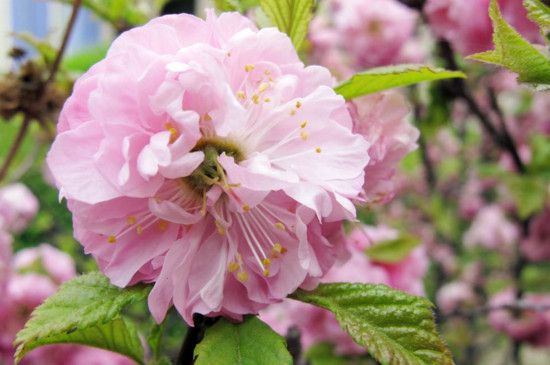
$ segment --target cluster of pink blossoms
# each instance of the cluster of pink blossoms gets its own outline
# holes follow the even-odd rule
[[[331,237],[340,230],[340,221],[356,217],[353,201],[357,199],[365,182],[369,143],[353,131],[353,122],[343,98],[332,91],[333,79],[327,70],[318,66],[304,67],[288,37],[273,28],[259,30],[247,19],[233,12],[218,16],[209,10],[205,21],[190,15],[164,16],[121,35],[113,44],[105,58],[79,79],[62,112],[58,126],[59,133],[48,156],[48,164],[73,214],[75,235],[115,285],[124,286],[140,282],[154,282],[148,307],[159,322],[173,303],[189,324],[193,313],[239,318],[243,313],[254,313],[271,303],[279,301],[298,287],[312,288],[334,263],[335,253]]]
[[[443,38],[450,42],[457,51],[465,55],[476,53],[493,49],[492,35],[493,30],[488,11],[491,0],[428,0],[424,7],[424,11],[429,20],[432,29],[437,37]],[[520,0],[497,0],[504,18],[520,33],[532,41],[541,41],[539,30],[535,23],[530,21],[527,17],[527,13]]]
[[[32,311],[48,297],[56,292],[58,286],[76,275],[75,265],[71,257],[47,244],[42,244],[38,247],[21,250],[12,255],[12,233],[21,233],[36,215],[39,205],[38,200],[24,184],[13,184],[0,189],[0,355],[0,363],[6,365],[13,364],[15,349],[13,345],[17,332],[21,330],[29,318]],[[60,364],[77,365],[83,364],[92,365],[129,365],[134,362],[122,356],[106,351],[82,346],[66,345],[56,345],[38,348],[27,354],[19,364],[24,365],[56,365]]]
[[[324,65],[343,78],[349,77],[356,70],[398,63],[407,63],[420,61],[422,57],[419,46],[413,38],[418,14],[413,10],[395,0],[368,0],[368,7],[364,0],[330,0],[321,5],[321,12],[312,21],[309,38],[313,46],[311,55],[314,61]]]
[[[397,231],[385,226],[376,227],[360,225],[351,232],[345,240],[344,245],[349,256],[338,263],[323,277],[322,281],[327,283],[346,282],[384,284],[414,295],[424,295],[423,279],[428,269],[428,259],[424,247],[416,247],[404,260],[394,263],[383,263],[372,260],[363,252],[366,248],[382,241],[396,239],[399,235]],[[273,305],[260,312],[260,318],[282,335],[286,335],[289,329],[295,325],[300,331],[301,346],[306,350],[316,344],[327,342],[335,345],[335,352],[342,354],[363,354],[367,351],[364,347],[357,345],[343,329],[331,312],[318,307],[291,300],[286,300],[282,303]]]

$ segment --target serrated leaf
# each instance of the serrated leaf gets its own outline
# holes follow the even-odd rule
[[[57,343],[70,343],[87,344],[117,352],[129,357],[143,365],[143,348],[134,327],[120,318],[119,314],[124,307],[133,302],[144,299],[150,291],[150,287],[139,285],[123,289],[111,285],[108,279],[98,272],[93,272],[78,277],[63,284],[58,291],[32,312],[31,318],[26,324],[24,329],[19,332],[15,342],[18,346],[15,357],[17,363],[28,352],[40,346]]]
[[[367,284],[333,283],[320,285],[317,289],[308,292],[300,289],[289,297],[324,308],[333,312],[343,328],[359,345],[365,346],[373,357],[383,364],[400,365],[441,365],[454,364],[451,354],[439,336],[435,325],[434,316],[431,309],[432,305],[427,299],[410,295],[383,285]]]
[[[251,365],[255,364],[270,365],[277,365],[292,364],[292,358],[287,349],[284,338],[273,331],[270,327],[254,316],[247,316],[242,323],[232,323],[222,318],[215,324],[206,330],[204,339],[196,346],[195,351],[196,360],[195,365]]]
[[[315,0],[259,0],[259,4],[272,23],[281,31],[286,33],[290,37],[295,48],[299,50],[307,34],[310,22],[313,15],[312,11]]]
[[[419,239],[411,236],[403,236],[396,239],[378,242],[364,250],[365,254],[371,258],[372,260],[384,263],[395,263],[401,261],[407,257],[414,248],[418,246],[421,242]]]
[[[352,99],[361,96],[393,88],[401,87],[416,84],[421,82],[438,80],[452,78],[463,78],[467,77],[461,72],[457,71],[450,71],[423,65],[411,64],[390,66],[375,68],[356,74],[346,81],[335,87],[335,91],[346,99]]]
[[[538,49],[526,40],[506,22],[503,18],[496,0],[492,0],[489,10],[489,14],[492,21],[494,30],[493,35],[495,50],[472,55],[466,58],[483,62],[502,66],[519,75],[517,80],[520,82],[539,84],[550,84],[550,59],[546,56]]]
[[[517,208],[517,212],[520,218],[524,219],[540,211],[545,208],[548,197],[548,183],[536,176],[525,175],[507,174],[503,179]]]
[[[546,6],[545,4],[538,0],[523,0],[523,6],[527,9],[528,13],[527,17],[537,23],[540,27],[545,28],[550,28],[550,7]]]

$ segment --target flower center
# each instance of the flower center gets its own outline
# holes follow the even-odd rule
[[[234,158],[236,163],[245,159],[244,153],[240,150],[236,144],[226,139],[220,138],[201,138],[191,151],[203,151],[204,155],[204,161],[188,177],[184,178],[192,188],[198,191],[205,192],[209,190],[215,184],[226,186],[227,184],[225,177],[225,172],[217,159],[218,156],[225,152],[226,155]]]

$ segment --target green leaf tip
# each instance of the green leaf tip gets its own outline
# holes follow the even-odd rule
[[[61,285],[58,291],[34,310],[24,328],[17,335],[15,342],[18,346],[15,355],[15,362],[18,363],[26,353],[38,347],[51,344],[72,343],[92,346],[120,353],[134,360],[139,364],[143,364],[144,351],[134,326],[119,316],[123,308],[130,303],[145,299],[150,290],[150,286],[138,285],[122,289],[114,286],[100,272],[93,272],[75,278]]]
[[[284,338],[273,331],[270,327],[255,316],[245,316],[243,323],[232,323],[222,318],[206,331],[204,339],[196,346],[195,351],[196,360],[194,365],[251,365],[255,364],[270,365],[292,365],[292,357],[288,352]]]
[[[356,74],[346,81],[335,87],[335,92],[341,95],[346,99],[351,99],[365,95],[390,89],[407,86],[427,81],[432,81],[451,78],[466,78],[465,74],[459,71],[451,71],[418,64],[405,64],[375,68]]]
[[[535,46],[531,44],[506,22],[502,16],[500,9],[496,0],[492,0],[489,9],[489,15],[493,24],[493,39],[495,50],[474,54],[467,57],[467,59],[503,66],[513,72],[518,74],[518,81],[521,82],[535,84],[550,84],[550,59]]]
[[[403,236],[396,239],[378,242],[369,247],[365,250],[365,254],[375,261],[385,263],[396,263],[401,261],[407,257],[414,248],[418,246],[421,242],[418,238],[407,236]]]
[[[366,347],[371,355],[383,364],[402,365],[450,365],[454,364],[451,354],[437,332],[431,303],[426,298],[413,296],[397,290],[392,289],[384,285],[339,283],[320,284],[317,289],[310,291],[298,290],[289,297],[318,306],[333,312],[344,330],[360,345]]]
[[[259,4],[272,23],[281,31],[286,33],[290,38],[295,48],[299,50],[308,32],[309,24],[313,16],[313,12],[314,0],[259,0]]]

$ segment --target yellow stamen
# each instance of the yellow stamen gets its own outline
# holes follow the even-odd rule
[[[300,134],[301,137],[304,141],[308,139],[309,135],[308,132],[304,131],[303,130]]]
[[[256,94],[254,94],[251,99],[253,99],[251,100],[255,103],[253,104],[259,104],[259,96]]]
[[[273,77],[270,77],[269,80],[272,84],[274,81]]]
[[[157,223],[157,227],[162,231],[166,230],[168,226],[168,222],[163,220],[161,220]]]
[[[266,269],[264,269],[264,275],[265,277],[269,277],[270,273],[270,271]]]
[[[302,102],[298,101],[296,103],[296,108],[300,108],[301,107],[301,103]]]
[[[265,73],[266,75],[270,75],[271,74],[271,70],[267,69],[266,68]]]
[[[284,254],[288,251],[286,247],[285,249],[284,246],[281,251],[281,254]]]
[[[135,223],[136,221],[136,217],[132,215],[130,217],[129,215],[126,219],[127,223],[130,224],[130,225]]]
[[[235,272],[239,270],[240,266],[240,264],[234,261],[231,261],[228,265],[228,271],[231,272]]]
[[[230,57],[231,57],[231,52],[227,52],[227,56]]]
[[[108,237],[108,242],[110,243],[114,243],[116,242],[116,238],[115,237],[111,235],[111,236]]]
[[[248,205],[243,205],[243,211],[248,212],[250,210],[250,206]]]
[[[321,148],[319,147],[318,148],[317,147],[315,151],[317,152],[315,153],[321,153]]]
[[[281,230],[285,230],[285,227],[283,223],[279,222],[277,222],[276,224],[275,222],[275,227]]]
[[[242,271],[237,274],[237,276],[238,280],[244,283],[245,282],[248,280],[248,273],[246,271]]]
[[[260,94],[261,93],[267,90],[269,86],[267,83],[261,83],[258,90],[259,90]]]
[[[264,98],[264,102],[270,102],[270,98]]]
[[[137,233],[140,235],[143,233],[143,227],[140,225],[139,224],[136,228]]]
[[[225,235],[226,233],[226,231],[224,227],[218,222],[216,222],[217,230],[220,235]]]
[[[238,97],[244,100],[245,98],[245,93],[243,91],[239,91],[237,94],[237,98]]]
[[[212,119],[211,117],[207,112],[204,117],[205,122],[206,121],[211,121]]]
[[[271,260],[268,258],[264,258],[262,261],[262,262],[265,267],[269,267],[271,263]]]
[[[178,131],[174,128],[171,128],[169,129],[170,135],[169,143],[174,143],[177,139],[178,135]]]
[[[293,117],[296,113],[296,110],[293,109],[293,111],[292,109],[290,113]]]
[[[249,72],[253,70],[254,70],[255,66],[252,64],[246,64],[244,70],[245,68],[245,72]]]
[[[307,121],[304,121],[300,126],[301,128],[305,128],[307,125]]]

